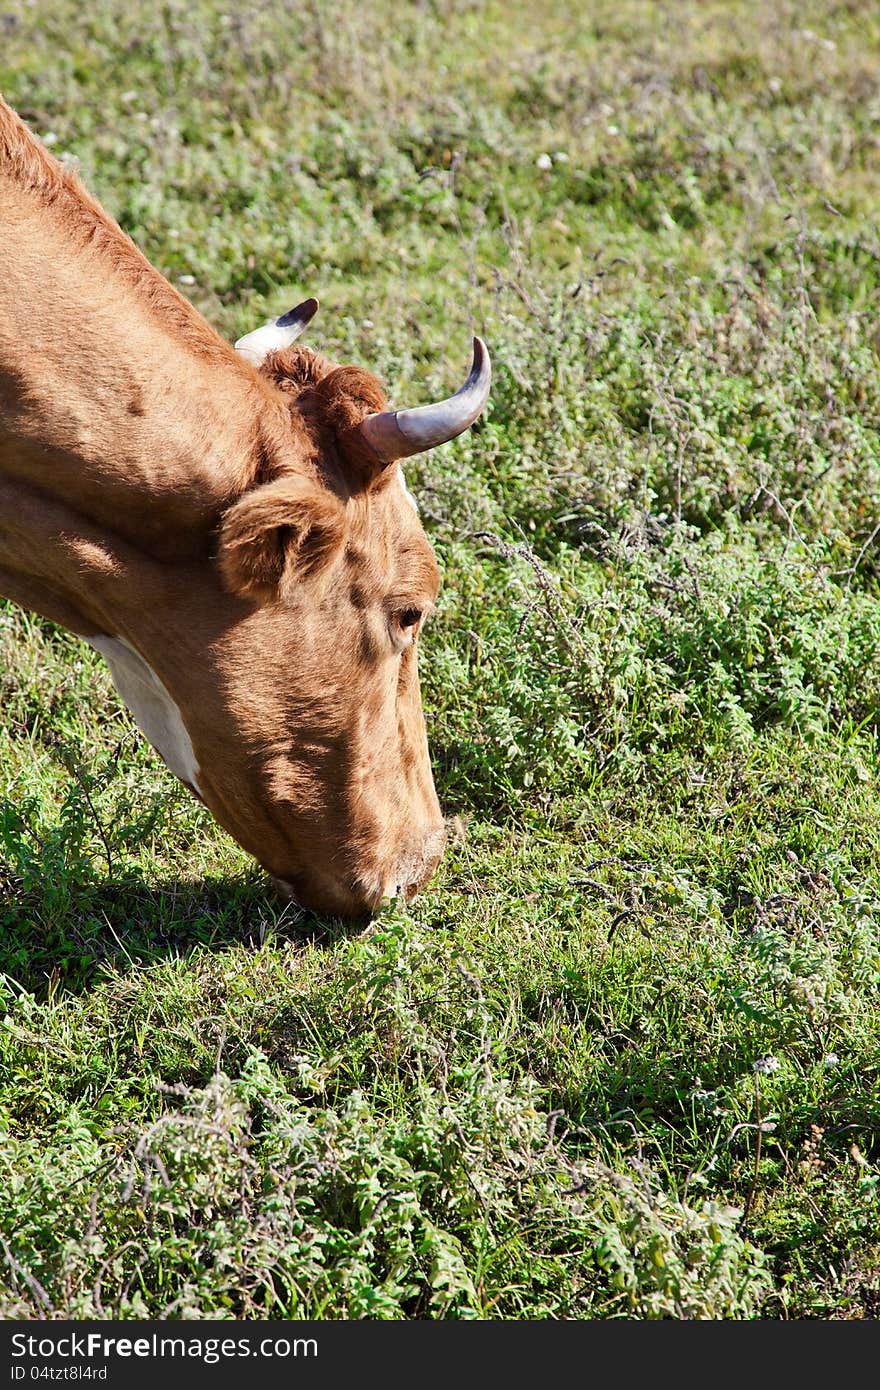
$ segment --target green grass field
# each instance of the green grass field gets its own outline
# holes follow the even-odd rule
[[[278,904],[252,863],[181,789],[134,730],[99,659],[76,639],[6,604],[0,620],[0,1318],[866,1318],[880,1313],[880,796],[880,336],[880,11],[857,0],[481,3],[465,0],[275,3],[7,0],[0,22],[0,90],[59,157],[78,160],[84,180],[154,262],[231,339],[312,293],[323,302],[308,343],[378,372],[399,404],[438,398],[464,379],[473,330],[487,338],[496,368],[490,412],[473,431],[407,469],[445,580],[421,653],[426,709],[441,803],[463,828],[426,893],[357,930]]]

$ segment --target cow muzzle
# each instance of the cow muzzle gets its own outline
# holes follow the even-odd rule
[[[414,898],[436,871],[445,849],[447,834],[445,825],[440,824],[427,832],[419,844],[401,858],[392,873],[386,876],[383,886],[382,899],[389,900],[402,897],[408,901]]]
[[[273,881],[281,894],[304,908],[323,914],[351,919],[359,919],[371,916],[386,902],[401,898],[411,901],[432,877],[441,860],[447,840],[446,826],[440,824],[432,827],[399,858],[391,870],[368,871],[351,878],[337,876],[325,869],[311,870],[286,877],[273,876]]]

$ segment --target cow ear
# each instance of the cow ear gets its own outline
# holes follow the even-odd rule
[[[327,566],[341,546],[344,536],[344,508],[338,497],[312,480],[296,475],[288,475],[254,488],[237,501],[223,516],[220,529],[218,563],[225,583],[232,591],[251,598],[271,598],[291,579],[316,574]]]

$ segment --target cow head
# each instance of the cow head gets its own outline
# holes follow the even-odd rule
[[[239,739],[235,760],[248,762],[247,777],[205,768],[198,790],[218,818],[296,901],[345,916],[368,912],[388,896],[413,896],[432,874],[443,852],[445,831],[431,771],[417,668],[419,635],[437,600],[440,573],[397,461],[466,430],[486,404],[490,377],[488,352],[476,338],[473,369],[463,389],[447,401],[407,411],[389,412],[378,381],[362,369],[335,366],[323,356],[291,344],[318,305],[311,301],[238,342],[237,348],[285,397],[296,443],[287,450],[283,428],[267,444],[267,471],[223,513],[216,554],[225,589],[242,602],[240,619],[224,626],[213,649]]]
[[[350,916],[372,909],[387,895],[417,891],[443,851],[443,825],[429,763],[417,674],[418,636],[437,596],[438,569],[397,465],[400,459],[449,439],[469,426],[486,403],[489,357],[477,340],[473,373],[460,393],[439,405],[390,412],[376,379],[360,369],[339,367],[294,343],[317,305],[311,301],[238,342],[239,357],[152,267],[68,172],[61,169],[0,100],[0,244],[0,593],[79,633],[106,657],[118,689],[148,739],[235,839],[306,905]]]

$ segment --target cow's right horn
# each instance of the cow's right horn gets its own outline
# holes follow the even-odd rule
[[[396,411],[389,411],[368,415],[358,427],[375,453],[386,462],[393,462],[433,448],[452,439],[470,427],[486,407],[491,381],[491,364],[487,346],[478,336],[473,339],[473,364],[466,382],[454,395],[438,403]]]
[[[314,316],[319,306],[319,301],[314,298],[309,298],[277,318],[237,340],[234,345],[236,351],[258,368],[270,353],[289,347],[297,339]]]

